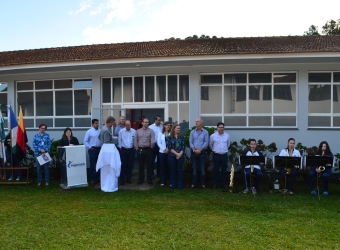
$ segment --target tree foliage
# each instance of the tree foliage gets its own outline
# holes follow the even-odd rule
[[[340,35],[340,19],[336,20],[338,21],[332,20],[328,20],[322,27],[322,34],[325,35]],[[318,26],[314,25],[311,25],[308,30],[304,32],[304,35],[307,36],[313,36],[317,35],[319,36],[320,34],[318,30]]]
[[[219,37],[215,36],[212,36],[212,37],[204,35],[203,33],[200,37],[196,35],[189,36],[183,39],[179,38],[177,38],[173,37],[164,39],[163,41],[167,41],[182,40],[186,40],[201,39],[215,39]],[[221,38],[223,38],[222,36]]]
[[[305,31],[304,34],[306,36],[315,36],[315,35],[319,36],[320,35],[318,31],[318,26],[312,25],[311,25],[308,30],[309,31]]]
[[[340,19],[336,20],[338,21],[330,20],[328,20],[326,24],[323,26],[322,27],[323,30],[322,33],[328,35],[340,35]]]

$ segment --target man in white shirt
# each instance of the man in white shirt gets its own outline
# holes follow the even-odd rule
[[[135,129],[131,128],[131,123],[128,119],[125,122],[125,128],[124,128],[119,131],[118,140],[118,147],[120,150],[120,156],[122,165],[121,166],[120,181],[120,185],[124,185],[126,183],[131,184],[132,171],[133,169],[135,152],[134,147],[134,139],[136,131]]]
[[[88,148],[88,152],[90,160],[90,165],[89,174],[91,183],[94,184],[99,181],[99,176],[100,176],[99,172],[96,172],[96,165],[101,147],[101,143],[98,137],[100,133],[99,124],[98,119],[92,119],[92,126],[86,133],[84,139],[84,145]]]
[[[212,150],[213,152],[214,174],[214,184],[213,188],[217,188],[219,180],[219,176],[220,170],[221,168],[222,180],[221,180],[223,188],[227,188],[227,183],[226,172],[228,161],[228,149],[230,145],[230,136],[226,133],[224,131],[224,123],[220,122],[217,125],[217,132],[216,132],[210,136],[209,142],[209,146]]]
[[[153,162],[155,162],[157,156],[159,151],[159,148],[157,144],[157,140],[159,132],[162,132],[163,127],[161,117],[160,115],[156,115],[154,118],[154,123],[148,127],[153,130],[155,135],[153,151]],[[157,166],[157,177],[160,177],[160,161],[157,160],[156,164]]]

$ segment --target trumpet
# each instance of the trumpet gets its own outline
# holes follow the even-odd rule
[[[234,173],[235,169],[234,171],[234,165],[232,164],[230,175],[230,181],[229,188],[229,192],[233,192],[233,183]]]
[[[321,172],[325,171],[326,167],[325,169],[325,166],[319,166],[318,169],[319,171],[318,176],[321,177]],[[323,151],[321,156],[324,156],[324,153],[326,152]]]

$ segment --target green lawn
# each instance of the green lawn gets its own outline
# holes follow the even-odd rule
[[[306,182],[294,196],[284,195],[280,193],[270,194],[266,192],[259,193],[256,197],[250,194],[221,192],[221,189],[193,190],[187,189],[179,190],[157,187],[150,191],[120,191],[113,193],[104,193],[91,187],[60,193],[56,182],[49,187],[23,186],[0,186],[1,204],[1,237],[0,249],[340,249],[339,239],[340,235],[340,183],[331,183],[331,195],[327,198],[310,197]]]

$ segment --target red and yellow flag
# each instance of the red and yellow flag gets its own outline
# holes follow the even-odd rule
[[[23,117],[22,109],[20,105],[19,119],[18,122],[18,127],[16,141],[17,148],[16,153],[17,159],[20,161],[26,157],[26,144],[28,140],[27,138],[26,129]]]

